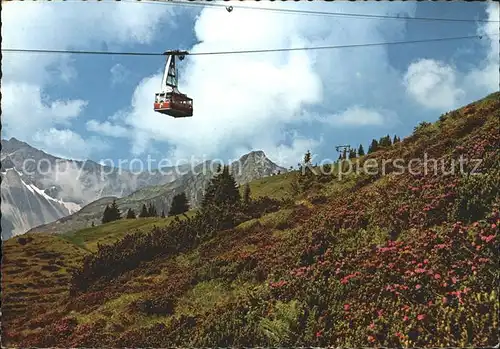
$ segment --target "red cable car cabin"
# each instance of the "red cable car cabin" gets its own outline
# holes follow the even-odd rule
[[[178,73],[175,64],[175,56],[178,55],[180,60],[184,59],[184,55],[188,52],[175,51],[165,52],[167,59],[162,81],[161,92],[155,93],[154,110],[157,112],[177,118],[184,117],[191,117],[193,114],[193,100],[183,93],[179,92],[177,85],[177,79]]]
[[[185,117],[189,117],[193,115],[193,106],[192,99],[186,96],[185,94],[168,92],[162,92],[160,93],[156,93],[155,96],[154,110],[157,112],[175,117],[176,118]]]

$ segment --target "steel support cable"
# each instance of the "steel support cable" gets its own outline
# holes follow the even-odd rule
[[[278,52],[297,51],[318,50],[365,47],[397,45],[446,41],[472,39],[477,38],[482,39],[483,35],[475,35],[471,36],[468,36],[441,38],[414,40],[390,42],[339,45],[312,47],[292,48],[266,49],[231,51],[203,52],[186,53],[186,55],[192,56],[213,55],[245,54]],[[169,51],[163,53],[157,52],[124,52],[102,51],[68,50],[31,49],[15,48],[2,48],[2,52],[23,53],[72,54],[103,55],[116,55],[139,56],[164,56]],[[497,33],[495,34],[487,34],[493,36],[500,35]]]
[[[231,10],[238,9],[275,12],[287,14],[303,15],[326,16],[371,19],[379,19],[383,20],[387,19],[404,20],[431,21],[460,22],[487,23],[493,22],[496,23],[500,23],[500,21],[495,21],[479,19],[452,18],[420,17],[398,16],[353,13],[320,11],[289,9],[271,8],[263,7],[231,5],[220,4],[209,2],[180,1],[178,0],[110,0],[106,1],[100,0],[93,0],[98,3],[109,2],[116,2],[154,4],[168,5],[187,6],[195,7],[198,6],[226,9],[231,6]],[[30,0],[36,2],[85,2],[89,3],[94,1],[84,0]],[[2,2],[28,2],[24,0],[2,0]]]

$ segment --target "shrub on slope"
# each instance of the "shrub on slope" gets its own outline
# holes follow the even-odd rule
[[[140,287],[166,291],[148,294],[142,300],[154,305],[168,304],[168,316],[148,318],[148,322],[122,320],[120,330],[111,330],[117,324],[101,320],[91,323],[67,321],[71,334],[58,324],[43,330],[39,336],[27,337],[24,345],[45,346],[54,337],[59,346],[247,346],[425,346],[489,346],[498,343],[498,295],[493,291],[498,283],[497,231],[500,220],[498,212],[499,192],[498,113],[500,106],[498,98],[478,102],[473,107],[450,113],[436,124],[420,126],[412,136],[392,146],[371,153],[360,160],[398,158],[408,161],[425,153],[448,164],[461,154],[482,160],[475,174],[468,174],[474,164],[465,165],[463,172],[413,175],[409,173],[399,174],[389,164],[385,175],[353,175],[341,181],[332,181],[303,194],[307,198],[323,196],[313,208],[306,202],[288,211],[284,230],[257,219],[235,229],[230,227],[255,215],[229,209],[224,217],[212,216],[209,226],[225,221],[230,223],[225,231],[211,230],[186,253],[196,253],[194,261],[184,262],[182,269],[170,271],[176,250],[146,266],[140,258],[134,266],[121,261],[143,251],[132,243],[120,251],[129,251],[117,260],[124,278],[113,277],[113,284],[95,283],[95,290],[86,295],[123,291],[156,263],[168,269],[167,279]],[[181,237],[158,234],[162,248],[182,245]],[[186,308],[190,296],[198,299],[199,308]],[[210,298],[208,305],[202,306],[204,298]],[[197,296],[195,289],[208,292]],[[183,234],[195,235],[187,229]],[[139,246],[155,246],[152,242]]]

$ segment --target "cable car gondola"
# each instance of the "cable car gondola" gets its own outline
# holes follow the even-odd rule
[[[161,92],[155,93],[154,109],[156,112],[171,116],[175,118],[190,117],[193,115],[193,100],[178,90],[178,73],[175,60],[177,55],[181,61],[185,58],[183,57],[189,53],[185,51],[168,51],[164,53],[167,56],[166,63],[161,86]]]

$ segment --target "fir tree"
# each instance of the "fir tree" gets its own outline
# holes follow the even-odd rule
[[[152,202],[151,204],[150,202],[148,209],[147,214],[148,212],[148,216],[146,217],[157,217],[157,212],[155,207]]]
[[[205,207],[211,204],[214,200],[216,191],[220,184],[221,180],[221,166],[219,163],[216,171],[213,177],[211,178],[209,183],[205,191],[203,200],[202,201],[202,207]]]
[[[224,205],[229,206],[239,204],[241,200],[241,196],[234,177],[230,174],[228,166],[224,166],[224,168],[215,175],[210,181],[207,187],[202,203],[202,208],[206,208],[213,204],[217,205]]]
[[[379,149],[379,145],[377,141],[378,140],[372,139],[371,145],[369,147],[368,153],[372,153],[378,150]]]
[[[106,205],[105,209],[103,213],[102,220],[101,219],[102,224],[104,224],[111,221],[110,216],[110,209],[109,205]]]
[[[353,159],[357,157],[356,152],[356,150],[352,148],[350,149],[349,150],[349,159]]]
[[[358,149],[358,156],[364,156],[365,154],[364,149],[362,145],[360,145]]]
[[[305,153],[304,158],[304,160],[303,161],[305,166],[310,165],[311,159],[311,157],[312,159],[311,154],[309,150]]]
[[[345,147],[343,151],[342,158],[343,160],[347,159],[347,151]]]
[[[382,147],[388,147],[392,145],[390,136],[388,135],[384,136],[386,137],[381,137],[379,141],[379,146]]]
[[[133,209],[129,208],[127,212],[126,218],[129,219],[135,219],[136,217],[136,215]]]
[[[250,185],[247,183],[245,186],[244,192],[243,201],[245,204],[249,204],[250,203],[251,197],[250,198],[251,192]]]
[[[147,208],[145,204],[143,204],[140,215],[139,216],[139,217],[144,218],[144,217],[148,217],[148,212]]]
[[[165,214],[164,209],[162,209],[161,216],[161,218],[165,218]]]
[[[116,205],[116,200],[113,200],[113,202],[110,208],[109,207],[110,217],[110,221],[113,221],[121,219],[121,213],[117,204]]]
[[[169,216],[171,216],[181,214],[188,211],[189,210],[189,206],[187,197],[184,192],[183,192],[174,196],[172,202],[171,207],[169,211]]]
[[[314,179],[314,173],[312,169],[311,168],[311,154],[309,150],[304,154],[303,164],[300,169],[301,169],[296,180],[297,182],[297,186],[299,190],[304,191],[308,189],[312,186]]]

